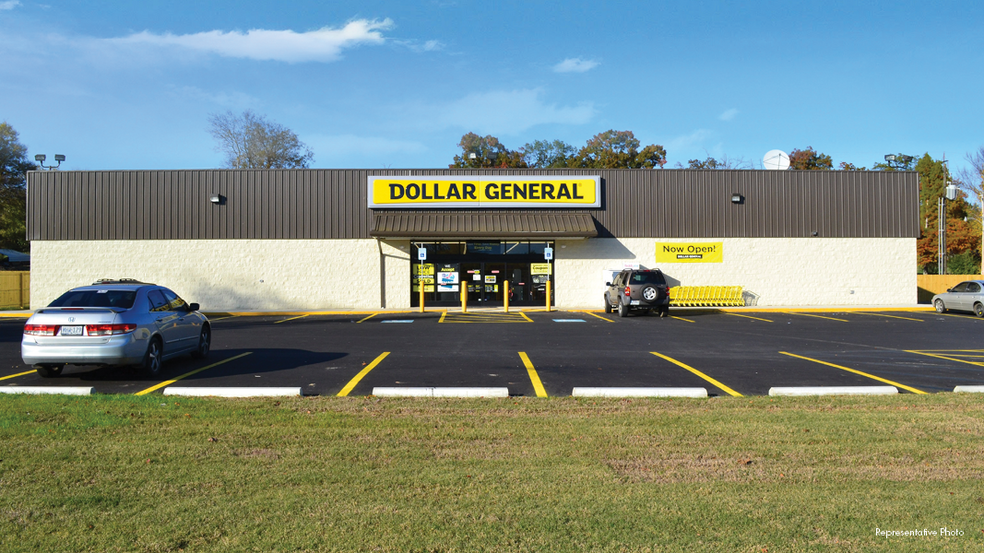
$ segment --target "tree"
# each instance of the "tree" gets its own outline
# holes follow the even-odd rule
[[[237,169],[264,169],[307,168],[313,159],[313,154],[294,132],[277,123],[268,121],[262,116],[254,114],[251,110],[246,110],[240,115],[235,115],[230,111],[223,114],[213,114],[209,116],[209,132],[218,143],[216,150],[225,153],[227,167]]]
[[[868,170],[864,167],[856,167],[853,163],[845,162],[840,162],[838,169],[844,171],[865,171]]]
[[[688,164],[687,169],[708,170],[741,169],[752,169],[752,164],[740,157],[736,159],[730,158],[726,155],[719,159],[713,157],[708,154],[707,158],[703,160],[695,159],[688,160]],[[677,168],[685,168],[678,162],[676,165]]]
[[[981,237],[979,245],[983,259],[984,257],[984,145],[975,152],[967,154],[965,158],[971,167],[961,169],[959,183],[961,189],[977,201],[979,209],[974,213],[972,219],[975,233]],[[980,270],[980,274],[984,274],[984,258]]]
[[[937,271],[939,250],[938,229],[939,224],[938,209],[939,198],[945,195],[946,186],[952,181],[946,164],[940,160],[935,160],[927,153],[916,163],[914,168],[919,174],[920,192],[920,221],[923,225],[921,237],[917,241],[918,264],[931,273]],[[968,254],[978,258],[980,242],[969,221],[972,206],[966,201],[967,194],[963,190],[959,190],[956,200],[946,201],[947,255]]]
[[[29,244],[26,238],[26,172],[36,169],[36,165],[27,160],[27,147],[20,143],[18,134],[5,120],[0,126],[0,248],[28,252]]]
[[[458,145],[461,150],[461,154],[454,157],[454,162],[448,168],[527,168],[521,152],[508,150],[496,137],[489,135],[482,137],[474,133],[469,132],[463,136]]]
[[[914,164],[918,161],[917,157],[900,153],[898,154],[891,154],[886,157],[884,162],[876,163],[873,167],[874,170],[894,171],[909,171],[914,170]]]
[[[648,145],[639,151],[640,142],[631,131],[618,131],[610,130],[598,134],[587,142],[585,146],[576,154],[574,166],[597,169],[634,169],[645,168],[650,169],[663,166],[666,162],[666,151],[661,145]]]
[[[555,140],[551,142],[544,140],[537,140],[524,146],[521,150],[523,158],[528,167],[533,168],[566,168],[571,166],[577,152],[576,148],[560,140]]]
[[[834,167],[831,156],[817,152],[811,146],[804,150],[795,149],[789,154],[790,165],[790,169],[799,170],[830,170]]]

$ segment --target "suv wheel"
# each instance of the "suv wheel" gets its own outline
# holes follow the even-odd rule
[[[609,314],[613,312],[613,309],[611,304],[606,294],[604,299],[605,311],[606,314]]]
[[[646,286],[641,293],[644,300],[648,302],[654,302],[658,297],[658,291],[655,287],[651,286]]]
[[[618,313],[620,317],[627,317],[629,313],[629,307],[627,304],[620,300],[618,307]]]

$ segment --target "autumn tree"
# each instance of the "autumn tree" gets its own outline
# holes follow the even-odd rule
[[[483,137],[470,132],[462,136],[458,146],[461,150],[461,154],[455,156],[453,164],[449,165],[449,168],[470,168],[474,169],[487,168],[527,168],[522,152],[509,150],[497,138],[490,135]]]
[[[951,183],[951,176],[947,166],[942,160],[935,160],[927,153],[915,163],[914,169],[919,173],[920,191],[920,219],[922,235],[917,241],[917,250],[918,264],[929,272],[937,272],[939,248],[938,231],[939,226],[938,207],[939,198],[945,195],[947,185]],[[977,234],[969,222],[972,209],[966,199],[967,195],[965,191],[959,189],[957,199],[946,202],[947,253],[951,256],[963,254],[973,256],[976,260],[980,255],[980,241]]]
[[[245,110],[242,114],[236,115],[230,111],[223,114],[213,114],[208,117],[209,132],[218,143],[216,149],[226,155],[226,166],[235,169],[268,169],[307,168],[313,159],[313,153],[300,141],[295,133],[289,129],[249,110]]]
[[[560,140],[549,141],[545,140],[536,140],[531,143],[527,143],[521,150],[523,158],[528,167],[533,168],[568,168],[574,162],[577,151],[575,147]]]
[[[790,169],[799,170],[830,170],[834,167],[831,156],[816,151],[810,146],[804,150],[794,149],[789,155]]]
[[[752,169],[752,164],[743,158],[729,158],[726,154],[720,158],[715,158],[709,155],[704,160],[696,159],[688,160],[688,166],[684,167],[679,161],[676,165],[677,168],[683,168],[701,170],[747,169]]]
[[[662,168],[666,161],[666,151],[661,145],[649,145],[639,150],[641,144],[631,131],[620,131],[610,130],[596,135],[581,148],[575,156],[574,166],[597,169],[619,169]]]
[[[27,157],[27,147],[19,142],[18,133],[6,121],[0,124],[0,249],[11,249],[19,251],[28,251],[29,244],[26,238],[26,172],[37,168]]]

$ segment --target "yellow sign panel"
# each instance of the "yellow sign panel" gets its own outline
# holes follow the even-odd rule
[[[601,207],[600,177],[579,175],[559,176],[434,176],[396,177],[368,176],[368,208],[388,208],[455,207],[459,208],[516,207]]]
[[[531,275],[547,275],[551,274],[552,264],[548,263],[533,263],[530,265],[531,269]]]
[[[678,243],[656,242],[656,250],[655,259],[656,263],[723,263],[723,242],[690,242]]]

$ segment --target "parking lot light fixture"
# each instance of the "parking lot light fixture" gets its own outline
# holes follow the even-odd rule
[[[60,154],[56,154],[54,158],[58,165],[52,165],[48,166],[44,165],[46,158],[46,154],[36,154],[35,159],[38,163],[39,167],[43,170],[56,170],[60,165],[66,159],[65,155]]]

